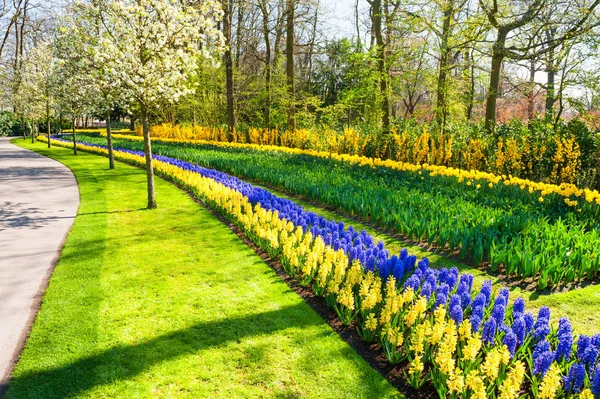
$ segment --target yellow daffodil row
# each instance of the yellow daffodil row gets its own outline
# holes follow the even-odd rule
[[[591,204],[600,205],[600,192],[586,188],[582,189],[573,184],[565,183],[559,185],[537,182],[508,175],[496,175],[491,173],[474,170],[464,170],[451,167],[425,164],[420,165],[397,161],[366,157],[358,155],[340,154],[336,153],[268,145],[232,143],[217,141],[193,140],[166,138],[159,138],[160,141],[168,143],[186,143],[202,145],[208,145],[226,148],[249,149],[260,151],[277,151],[292,154],[298,154],[331,159],[357,165],[371,167],[384,167],[400,171],[407,171],[419,173],[427,172],[431,176],[441,176],[457,178],[458,183],[464,183],[469,186],[477,185],[473,182],[480,182],[492,188],[496,185],[501,183],[507,186],[517,187],[525,191],[539,195],[540,202],[543,202],[544,196],[554,194],[564,197],[571,202],[565,202],[572,206],[576,206],[574,198],[584,200]],[[128,135],[113,134],[116,139],[143,140],[143,137]]]
[[[365,341],[378,341],[391,364],[404,363],[409,365],[404,378],[417,390],[429,381],[443,398],[461,398],[465,397],[514,399],[521,398],[525,379],[530,378],[523,358],[511,357],[506,345],[497,342],[493,345],[483,344],[480,333],[473,333],[469,319],[457,326],[449,316],[445,306],[434,307],[433,303],[409,288],[401,292],[393,276],[386,281],[372,272],[366,272],[357,259],[351,263],[345,253],[325,244],[320,236],[315,237],[309,232],[280,217],[277,212],[264,209],[259,204],[253,205],[241,193],[214,180],[155,159],[153,164],[157,173],[186,187],[207,204],[241,229],[248,238],[271,255],[273,259],[279,258],[285,270],[304,286],[310,286],[317,296],[323,296],[346,326],[355,320],[359,334]],[[545,395],[540,397],[555,398],[563,392],[560,383],[556,384],[555,373],[550,372],[539,382],[539,391]],[[121,151],[114,151],[115,159],[141,166],[145,164],[144,157]],[[79,150],[107,156],[107,149],[79,144]],[[71,143],[52,140],[52,144],[72,148]],[[592,395],[586,388],[579,397],[588,399]]]

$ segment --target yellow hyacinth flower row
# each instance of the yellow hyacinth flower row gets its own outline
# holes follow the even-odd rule
[[[600,205],[600,192],[586,188],[582,189],[573,184],[563,183],[559,185],[539,182],[523,179],[510,175],[496,175],[492,173],[475,170],[466,170],[444,166],[425,164],[415,164],[387,159],[371,158],[359,155],[342,154],[313,150],[269,145],[233,143],[219,141],[197,140],[170,138],[161,138],[157,140],[168,143],[185,143],[201,145],[208,145],[225,148],[248,149],[259,151],[277,151],[291,154],[306,155],[334,160],[367,167],[384,167],[399,171],[406,171],[418,173],[428,172],[430,176],[442,176],[455,178],[458,183],[464,183],[469,186],[476,185],[472,182],[480,182],[490,187],[501,183],[507,186],[512,186],[531,193],[535,192],[542,198],[547,195],[556,194],[572,201],[576,198],[586,201],[591,204]],[[143,137],[127,135],[113,134],[115,139],[143,140]]]

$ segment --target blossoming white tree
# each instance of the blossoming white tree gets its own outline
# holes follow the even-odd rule
[[[73,147],[74,155],[77,155],[77,146],[75,126],[75,122],[76,118],[93,110],[98,97],[99,93],[92,80],[73,65],[61,60],[57,73],[57,105],[63,115],[68,116],[72,122],[72,129]]]
[[[100,14],[100,2],[83,0],[74,2],[59,22],[55,42],[60,58],[68,69],[74,84],[65,86],[65,97],[71,92],[73,96],[72,106],[81,105],[77,100],[79,96],[87,108],[105,116],[109,161],[109,168],[114,170],[114,161],[111,130],[110,126],[111,118],[111,112],[121,97],[121,90],[114,74],[116,57],[108,58],[102,56],[104,49],[99,47],[103,36],[107,36],[108,32],[103,23]],[[75,132],[73,128],[73,136],[75,141]],[[109,35],[105,41],[110,39]]]
[[[22,81],[19,87],[19,92],[16,97],[22,108],[22,113],[34,121],[45,117],[47,125],[48,139],[48,147],[50,147],[50,136],[51,126],[50,119],[53,113],[56,100],[55,94],[56,80],[56,59],[54,56],[53,49],[50,43],[43,42],[31,49],[23,64]]]
[[[213,0],[202,0],[195,2],[184,2],[177,0],[109,0],[94,2],[98,9],[104,32],[100,37],[94,58],[95,62],[112,66],[106,72],[123,91],[128,106],[139,111],[143,129],[147,177],[148,199],[148,208],[157,208],[154,190],[154,174],[152,164],[151,142],[149,130],[149,114],[162,104],[167,102],[172,103],[191,92],[190,81],[203,61],[215,62],[225,46],[222,35],[217,24],[223,15],[219,3]]]

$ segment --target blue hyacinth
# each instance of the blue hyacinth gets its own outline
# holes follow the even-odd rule
[[[519,297],[514,301],[513,308],[513,316],[515,316],[523,314],[525,310],[525,302],[523,298]]]
[[[436,294],[439,295],[443,295],[447,298],[449,295],[450,291],[449,287],[446,283],[442,283],[437,287],[436,292]]]
[[[535,347],[532,356],[533,360],[535,361],[542,353],[547,352],[551,352],[551,347],[548,341],[544,340],[538,343]]]
[[[482,287],[480,293],[483,294],[486,300],[485,304],[486,306],[490,303],[492,292],[492,281],[490,280],[486,280],[482,285]]]
[[[496,303],[502,301],[503,304],[505,308],[508,307],[510,292],[508,288],[505,287],[501,289],[496,298]]]
[[[559,321],[559,326],[557,335],[558,337],[558,343],[556,351],[556,360],[559,361],[563,360],[563,359],[568,361],[570,359],[573,345],[573,341],[572,330],[569,320],[565,318],[561,318]]]
[[[438,293],[440,294],[436,294],[436,301],[434,307],[434,309],[436,309],[440,306],[444,306],[446,305],[448,300],[447,295],[443,293]]]
[[[496,324],[500,325],[503,323],[506,311],[505,306],[502,300],[499,301],[497,300],[494,306],[494,308],[492,314],[492,318],[496,320]]]
[[[478,332],[481,326],[482,320],[482,318],[478,315],[473,315],[469,318],[472,328],[472,332],[474,333]]]
[[[484,317],[484,308],[481,306],[476,306],[475,308],[474,306],[472,313],[472,318],[473,316],[477,316],[481,319],[485,318]]]
[[[596,365],[600,351],[600,349],[593,345],[590,345],[585,351],[581,360],[586,366],[590,371],[595,365]]]
[[[526,336],[527,332],[526,324],[523,316],[520,316],[515,319],[513,323],[512,330],[512,331],[515,335],[517,337],[517,341],[519,346],[523,344]]]
[[[591,386],[591,391],[595,398],[596,398],[600,397],[600,363],[599,365],[595,367],[595,368],[591,374],[590,380]]]
[[[527,335],[531,333],[533,330],[533,329],[535,322],[534,316],[530,313],[525,313],[523,317],[526,325],[526,333]]]
[[[462,308],[459,303],[458,305],[450,308],[450,315],[457,325],[458,325],[462,324],[463,320],[463,312]]]
[[[486,304],[486,298],[484,294],[480,293],[474,298],[471,305],[473,309],[480,307],[485,308]]]
[[[571,394],[580,392],[583,386],[586,374],[585,369],[582,365],[578,363],[574,363],[571,367],[566,377],[563,377],[564,388],[567,393]]]
[[[543,352],[536,357],[538,358],[534,358],[534,363],[533,374],[542,377],[546,374],[554,360],[554,353],[550,352]]]
[[[485,343],[492,344],[494,343],[497,329],[497,324],[495,319],[494,318],[490,318],[484,325],[482,335],[482,341]]]
[[[586,351],[590,345],[591,341],[591,337],[584,335],[580,335],[577,342],[577,357],[579,361],[583,360]]]
[[[549,324],[550,318],[550,310],[546,307],[542,307],[539,312],[537,320],[534,326],[534,340],[542,340],[546,338],[550,332],[550,328]]]
[[[461,307],[461,299],[459,295],[458,294],[454,294],[450,297],[449,308],[451,309],[458,306],[459,307]]]
[[[420,285],[420,281],[418,277],[417,276],[413,274],[408,279],[405,284],[404,290],[405,289],[406,290],[410,288],[415,292],[419,289]]]
[[[428,301],[433,291],[433,287],[431,285],[427,280],[423,285],[421,289],[421,295],[427,298]]]
[[[507,346],[508,349],[511,355],[511,357],[514,356],[517,346],[518,337],[511,331],[508,331],[504,337],[502,343]]]

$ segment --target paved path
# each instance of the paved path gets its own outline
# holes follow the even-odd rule
[[[44,156],[20,148],[10,143],[8,138],[0,136],[0,397],[23,344],[40,303],[43,292],[65,238],[73,223],[79,203],[79,194],[76,181],[71,171],[65,166]]]

